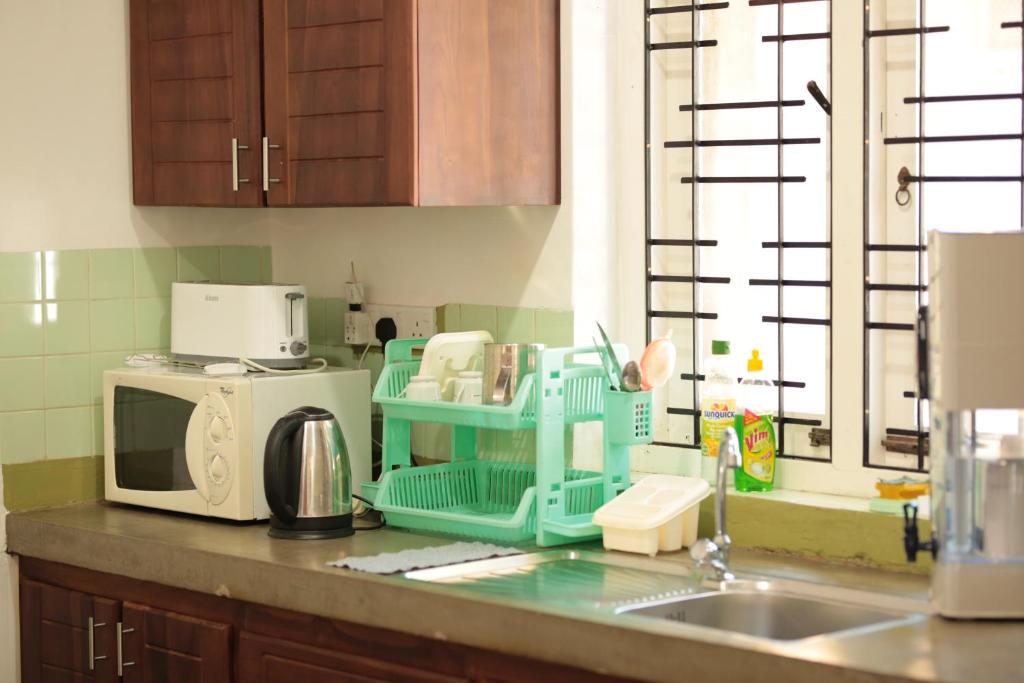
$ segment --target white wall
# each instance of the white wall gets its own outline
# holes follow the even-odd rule
[[[171,208],[136,208],[131,205],[127,17],[127,0],[97,0],[82,3],[63,0],[0,0],[0,78],[5,96],[0,111],[0,129],[5,131],[0,169],[0,251],[208,244],[267,244],[268,232],[257,210],[206,210]]]

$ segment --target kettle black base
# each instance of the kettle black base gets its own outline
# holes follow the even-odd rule
[[[353,517],[351,513],[337,516],[308,518],[297,518],[293,521],[287,522],[280,520],[275,516],[271,516],[268,535],[273,538],[300,540],[335,539],[354,535],[354,529],[352,523]]]

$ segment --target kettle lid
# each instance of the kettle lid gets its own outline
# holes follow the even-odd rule
[[[333,414],[322,408],[310,406],[303,406],[293,410],[288,414],[299,416],[308,421],[314,421],[331,420],[335,419]]]

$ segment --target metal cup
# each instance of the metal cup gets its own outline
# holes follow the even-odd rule
[[[489,405],[508,405],[513,401],[523,376],[536,371],[538,354],[544,349],[544,344],[507,344],[493,343],[484,345],[483,397],[483,403]]]

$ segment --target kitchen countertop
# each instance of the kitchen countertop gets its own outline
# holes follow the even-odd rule
[[[623,618],[613,614],[486,595],[451,586],[328,568],[328,560],[451,543],[450,539],[390,529],[359,533],[347,539],[318,541],[270,540],[264,524],[236,524],[101,503],[89,503],[70,507],[7,515],[8,552],[188,589],[616,675],[656,681],[700,680],[816,682],[841,675],[844,681],[962,681],[966,683],[1024,680],[1024,622],[990,623],[952,622],[932,616],[882,631],[790,643],[733,638],[729,634],[655,619]],[[875,591],[901,604],[924,608],[927,579],[735,551],[733,567],[738,573]],[[688,569],[684,554],[668,554],[655,559],[628,556],[634,566],[683,575]]]

